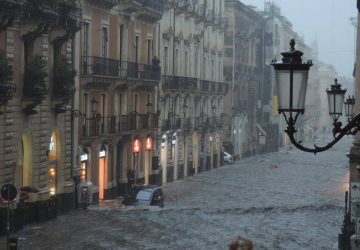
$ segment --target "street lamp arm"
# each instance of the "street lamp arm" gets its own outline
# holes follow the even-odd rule
[[[333,132],[334,139],[326,145],[321,147],[314,145],[314,148],[310,148],[303,146],[301,141],[296,141],[294,135],[297,131],[295,128],[295,120],[291,116],[288,120],[288,126],[286,130],[285,131],[289,137],[290,140],[295,147],[305,152],[308,152],[316,154],[316,153],[325,151],[329,149],[334,145],[343,137],[346,135],[355,135],[360,129],[360,114],[359,112],[345,127],[341,128],[342,124],[341,122],[335,121],[333,125],[334,125]]]

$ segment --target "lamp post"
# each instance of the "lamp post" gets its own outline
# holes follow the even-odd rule
[[[315,154],[329,149],[341,139],[345,135],[355,135],[360,128],[360,114],[357,114],[350,119],[347,125],[342,128],[342,123],[338,120],[342,113],[344,97],[346,90],[341,88],[341,84],[335,78],[335,83],[331,85],[327,91],[329,106],[329,113],[333,120],[333,140],[324,146],[320,147],[316,145],[312,148],[310,148],[303,146],[301,141],[296,141],[295,136],[296,130],[295,125],[299,114],[303,114],[305,110],[305,102],[308,73],[312,64],[311,60],[303,63],[301,58],[303,54],[301,51],[295,50],[295,42],[293,38],[290,42],[291,49],[282,53],[283,57],[281,63],[273,59],[272,66],[274,67],[279,103],[278,111],[283,114],[287,125],[287,127],[285,131],[293,145],[299,149],[306,152],[310,152]],[[348,118],[351,118],[353,107],[355,102],[352,98],[350,101],[345,102]]]
[[[353,119],[354,112],[355,98],[354,96],[350,97],[350,94],[344,103],[345,105],[345,115],[348,119],[348,123],[349,122]]]

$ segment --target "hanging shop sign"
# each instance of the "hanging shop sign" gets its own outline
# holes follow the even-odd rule
[[[147,151],[151,151],[152,149],[152,139],[150,136],[146,138],[146,142],[145,149]]]
[[[136,154],[140,152],[140,141],[139,139],[135,139],[133,145],[133,153]]]

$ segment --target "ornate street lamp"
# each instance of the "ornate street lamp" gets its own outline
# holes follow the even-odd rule
[[[327,90],[329,106],[329,113],[333,120],[333,133],[334,139],[326,145],[322,147],[314,145],[314,148],[310,148],[303,146],[301,141],[296,141],[294,134],[298,131],[295,128],[295,124],[299,114],[303,114],[305,110],[305,102],[308,74],[309,70],[312,65],[311,60],[303,63],[301,58],[303,54],[300,50],[295,50],[295,42],[293,38],[290,42],[291,50],[281,53],[283,57],[281,62],[273,60],[272,65],[275,71],[276,84],[278,93],[279,103],[278,111],[283,114],[287,125],[286,132],[294,146],[303,151],[310,152],[315,154],[326,150],[330,148],[340,140],[345,135],[354,134],[360,129],[360,114],[355,115],[352,119],[352,112],[354,104],[354,98],[349,101],[345,102],[346,114],[350,120],[348,124],[342,128],[342,123],[338,121],[339,118],[342,114],[342,110],[344,101],[344,97],[346,90],[341,88],[341,84],[339,84],[335,78],[335,84],[331,85]]]
[[[349,123],[352,119],[354,114],[353,109],[354,111],[355,100],[354,96],[350,97],[350,95],[349,95],[344,104],[345,104],[345,115],[348,119],[348,121]]]
[[[329,114],[333,119],[335,123],[338,119],[342,114],[344,100],[344,96],[346,92],[346,89],[341,89],[341,84],[339,84],[337,79],[335,79],[335,83],[329,87],[331,88],[326,90],[328,96]]]

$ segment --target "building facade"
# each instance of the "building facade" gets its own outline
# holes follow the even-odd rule
[[[164,183],[203,171],[220,166],[222,138],[221,120],[223,115],[223,98],[227,91],[227,84],[223,82],[223,36],[226,25],[224,14],[224,0],[212,1],[207,0],[187,1],[181,1],[167,0],[165,6],[165,11],[160,24],[160,58],[162,70],[162,75],[159,96],[159,102],[161,123],[159,143],[161,159],[162,179]]]
[[[72,136],[71,132],[72,112],[71,104],[74,87],[74,78],[76,73],[73,69],[73,43],[75,34],[80,28],[81,19],[79,6],[67,1],[48,2],[26,1],[9,1],[5,0],[0,2],[0,68],[0,99],[1,104],[0,127],[0,173],[0,187],[4,184],[12,184],[18,189],[18,195],[14,207],[15,219],[14,226],[20,226],[25,223],[47,219],[55,215],[57,211],[65,211],[74,207],[74,187],[72,161]],[[5,228],[2,222],[1,231]],[[0,221],[5,222],[5,216]]]
[[[225,149],[229,151],[238,159],[264,151],[267,134],[263,127],[264,116],[262,98],[263,98],[264,82],[264,42],[263,38],[265,21],[263,17],[251,8],[238,1],[228,0],[226,3],[226,15],[228,18],[228,26],[225,36],[225,45],[224,72],[225,80],[231,84],[231,88],[226,97],[225,113],[229,115],[225,119],[225,134],[224,143]]]
[[[151,145],[156,145],[156,137],[158,122],[157,92],[161,71],[158,58],[158,22],[162,16],[164,4],[163,0],[146,1],[84,0],[83,5],[83,25],[80,41],[81,63],[81,77],[80,82],[78,124],[79,136],[78,159],[80,180],[92,183],[93,203],[127,193],[128,182],[149,184],[152,180],[153,172],[157,166],[157,154]]]

